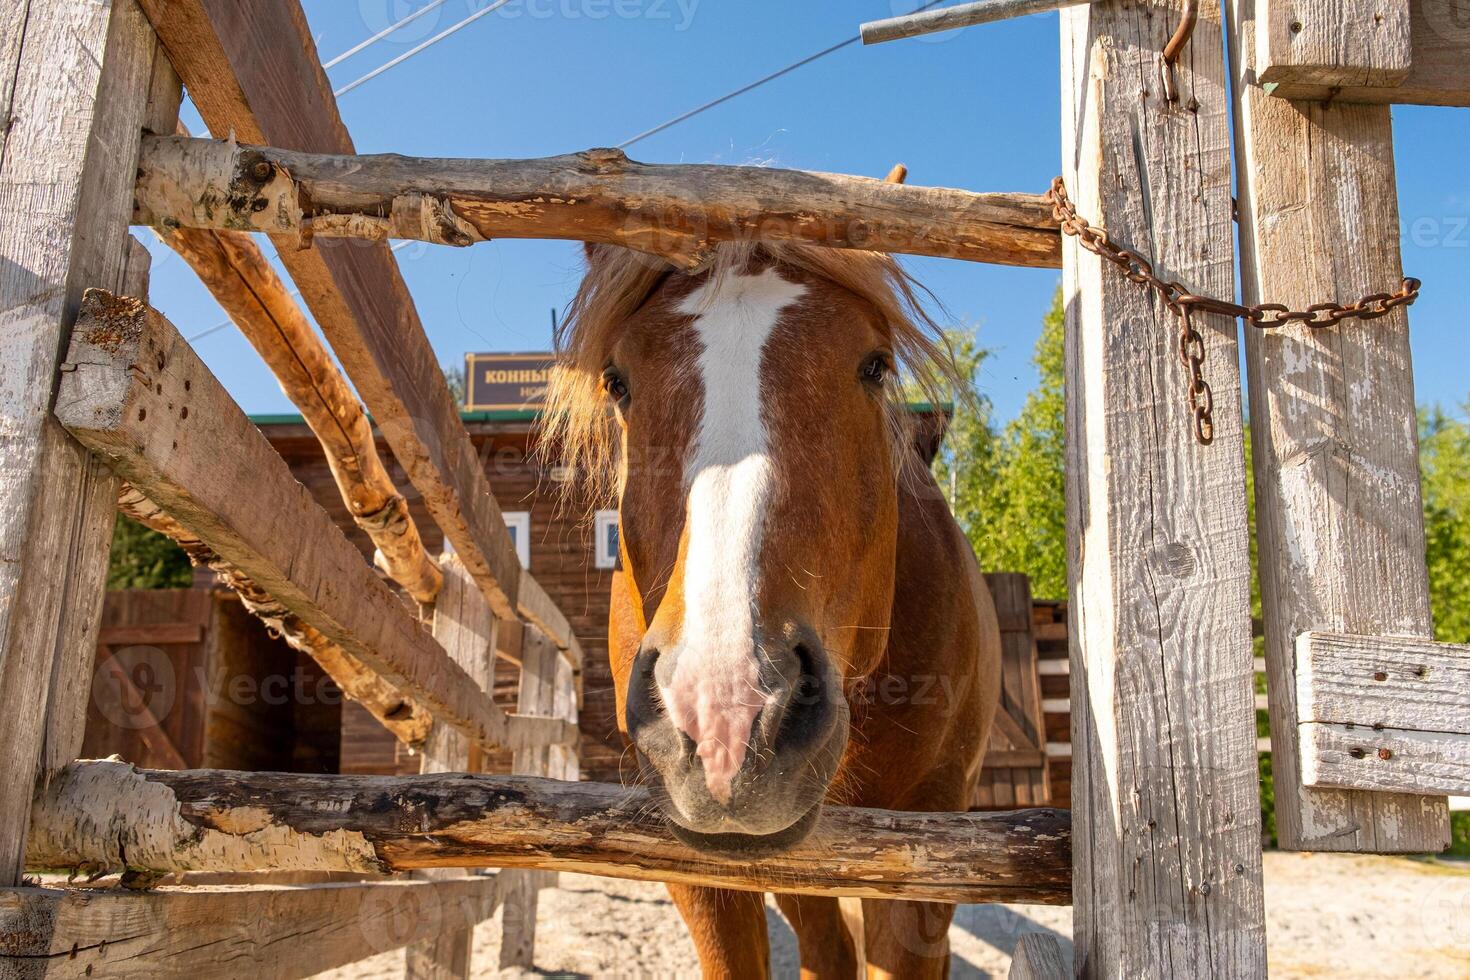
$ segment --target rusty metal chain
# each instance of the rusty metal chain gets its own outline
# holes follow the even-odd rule
[[[1196,440],[1204,446],[1213,442],[1213,392],[1203,376],[1205,348],[1203,337],[1192,323],[1191,311],[1195,309],[1242,319],[1255,328],[1266,329],[1297,321],[1314,328],[1331,326],[1347,318],[1370,320],[1384,316],[1399,306],[1411,305],[1419,297],[1420,280],[1405,276],[1398,292],[1369,294],[1351,303],[1318,303],[1296,312],[1278,303],[1264,303],[1248,306],[1230,301],[1193,294],[1180,282],[1163,280],[1155,274],[1152,264],[1137,252],[1112,242],[1106,232],[1079,216],[1061,177],[1057,176],[1044,197],[1064,234],[1074,236],[1085,249],[1112,263],[1131,282],[1153,289],[1181,322],[1177,348],[1182,362],[1188,369],[1190,375],[1186,398],[1194,418]]]

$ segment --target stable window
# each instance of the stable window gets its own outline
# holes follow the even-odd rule
[[[518,512],[503,512],[503,517],[516,550],[519,561],[523,569],[529,569],[530,563],[530,537],[531,531],[530,514],[527,510]]]
[[[597,569],[614,569],[619,567],[619,516],[617,510],[601,510],[596,512],[594,524],[594,564]]]

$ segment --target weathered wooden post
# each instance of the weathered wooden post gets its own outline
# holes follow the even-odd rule
[[[434,608],[433,629],[435,637],[454,661],[464,668],[485,693],[493,694],[498,620],[471,576],[455,556],[445,556],[441,563],[442,583]],[[410,980],[463,980],[470,977],[476,917],[466,915],[463,928],[447,930],[406,950],[405,975]],[[423,750],[421,773],[479,771],[481,752],[464,734],[447,725],[435,725]],[[464,872],[438,869],[417,873],[420,877],[443,880],[461,876]],[[496,900],[479,904],[486,917],[494,910]],[[500,882],[487,880],[485,891],[499,893]]]
[[[1205,378],[1213,392],[1213,443],[1200,445],[1180,351],[1181,322],[1154,290],[1131,281],[1068,235],[1063,239],[1066,322],[1069,583],[1071,617],[1075,944],[1077,974],[1089,977],[1264,977],[1265,940],[1253,706],[1245,497],[1236,321],[1195,310]],[[1165,98],[1160,53],[1178,22],[1172,5],[1106,3],[1069,8],[1061,13],[1063,175],[1080,214],[1119,244],[1147,257],[1161,280],[1178,280],[1194,293],[1229,298],[1233,285],[1227,96],[1218,10],[1205,4],[1176,72],[1177,101]]]
[[[128,227],[139,142],[146,115],[157,42],[133,0],[30,0],[6,3],[0,13],[0,241],[0,360],[5,366],[0,391],[0,663],[0,739],[10,763],[0,773],[0,887],[19,881],[31,797],[37,772],[70,762],[80,748],[117,491],[112,473],[68,435],[50,415],[57,370],[85,286],[121,287],[129,253]]]
[[[1423,637],[1432,635],[1417,454],[1417,425],[1405,308],[1369,322],[1350,319],[1333,326],[1292,325],[1246,334],[1278,838],[1290,849],[1395,852],[1439,851],[1449,842],[1446,798],[1302,787],[1295,656],[1298,636],[1308,630]],[[1277,11],[1256,0],[1234,0],[1230,7],[1236,104],[1242,285],[1246,303],[1267,300],[1296,308],[1399,289],[1402,273],[1389,105],[1290,102],[1266,94],[1256,70],[1277,49]],[[1396,55],[1380,46],[1342,43],[1336,34],[1315,74],[1372,78],[1380,66],[1408,63],[1408,37]],[[1387,42],[1398,34],[1372,25],[1373,11],[1405,4],[1360,5],[1319,0],[1304,21],[1304,34],[1342,26],[1349,39],[1371,31]]]

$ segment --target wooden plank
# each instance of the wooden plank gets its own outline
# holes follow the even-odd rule
[[[97,642],[102,645],[117,646],[140,644],[162,645],[198,643],[203,637],[203,627],[200,623],[180,622],[159,622],[153,623],[103,626],[99,630]]]
[[[1068,237],[1064,242],[1068,547],[1074,772],[1071,792],[1079,855],[1074,881],[1074,938],[1082,976],[1264,976],[1266,968],[1257,764],[1253,732],[1248,557],[1236,322],[1196,312],[1214,405],[1213,444],[1199,446],[1186,393],[1189,375],[1178,354],[1179,321],[1162,303]],[[1098,4],[1061,12],[1063,176],[1080,213],[1117,243],[1143,253],[1161,276],[1207,296],[1230,296],[1233,286],[1228,115],[1218,9],[1205,4],[1177,77],[1178,102],[1162,97],[1157,59],[1178,20],[1178,4]]]
[[[1297,641],[1298,710],[1303,784],[1382,792],[1470,794],[1470,647],[1397,637],[1371,637],[1321,632],[1303,634]]]
[[[1411,67],[1409,0],[1257,0],[1256,66],[1258,79],[1264,83],[1287,81],[1327,86],[1393,86],[1403,81]]]
[[[1303,783],[1308,786],[1336,787],[1359,791],[1384,793],[1470,795],[1470,735],[1462,733],[1388,728],[1380,729],[1321,722],[1307,722],[1300,726]]]
[[[555,876],[548,876],[541,872],[513,869],[506,871],[499,969],[533,969],[539,888],[554,884]],[[523,634],[521,667],[518,686],[517,709],[520,713],[551,715],[554,709],[555,691],[555,671],[560,658],[554,644],[539,629],[527,628]],[[518,775],[550,776],[550,748],[534,747],[517,751],[513,756],[512,773]]]
[[[142,303],[89,289],[68,356],[75,369],[65,373],[56,406],[57,417],[68,430],[208,546],[303,621],[429,709],[439,722],[454,726],[488,747],[509,742],[512,734],[504,714],[424,630],[305,489],[169,322]]]
[[[49,418],[57,369],[84,285],[121,285],[127,258],[127,230],[140,127],[156,43],[131,0],[28,0],[6,4],[0,20],[0,109],[0,331],[0,432],[0,701],[17,708],[0,713],[0,741],[10,762],[0,774],[0,886],[18,880],[29,796],[38,766],[47,771],[75,757],[81,745],[90,672],[114,516],[115,483],[111,475]]]
[[[643,251],[683,268],[699,268],[720,241],[784,241],[1054,268],[1059,260],[1058,236],[1050,209],[1036,194],[984,194],[843,175],[727,165],[638,163],[612,148],[533,160],[478,160],[307,153],[277,147],[154,136],[145,142],[136,195],[136,221],[158,227],[254,230],[311,241],[340,237],[384,241],[404,238],[460,246],[501,238],[565,239],[613,244]]]
[[[482,691],[493,693],[498,621],[474,581],[453,555],[442,558],[443,584],[434,608],[433,632],[436,639]],[[474,923],[469,922],[459,929],[444,929],[407,949],[405,959],[405,976],[411,980],[465,980],[472,975]],[[422,773],[478,771],[480,753],[460,732],[443,725],[431,734],[422,754],[421,769]],[[429,879],[458,872],[444,870],[424,870],[415,875]],[[499,873],[496,890],[502,901],[507,897],[505,872]]]
[[[162,724],[151,709],[148,699],[136,686],[129,671],[119,664],[115,655],[109,651],[106,656],[99,658],[98,671],[108,670],[126,702],[136,713],[133,720],[140,738],[151,754],[174,769],[187,769],[188,764],[166,732]]]
[[[297,303],[249,234],[176,228],[159,236],[187,262],[265,362],[320,443],[343,502],[355,523],[370,537],[386,572],[420,604],[432,604],[441,584],[440,571],[428,555],[404,497],[399,493],[378,453],[372,427],[360,403]]]
[[[523,572],[519,589],[518,606],[521,615],[544,631],[556,644],[570,664],[578,671],[582,670],[584,657],[581,647],[567,618],[533,576]]]
[[[1351,320],[1323,329],[1302,326],[1246,331],[1252,445],[1278,839],[1282,848],[1320,851],[1437,852],[1450,841],[1446,800],[1300,788],[1295,637],[1311,629],[1414,637],[1431,635],[1407,310],[1401,308],[1370,322]],[[1230,32],[1234,79],[1242,297],[1247,304],[1267,300],[1293,307],[1398,288],[1402,274],[1390,111],[1387,106],[1293,103],[1270,97],[1252,83],[1257,17],[1253,0],[1232,0]]]
[[[501,618],[514,618],[521,569],[504,523],[397,265],[385,245],[353,243],[299,250],[294,237],[275,240],[280,257],[411,483]],[[298,0],[141,0],[206,125],[216,135],[313,152],[351,153],[355,150],[341,119]]]
[[[673,840],[644,788],[517,777],[445,774],[403,777],[366,777],[212,771],[139,771],[121,762],[75,762],[37,792],[28,852],[39,867],[64,868],[79,864],[173,871],[297,870],[379,872],[426,867],[535,867],[641,880],[672,881],[749,890],[967,902],[1010,901],[1066,904],[1072,870],[1067,812],[1039,809],[1000,813],[924,813],[825,807],[812,837],[778,854],[758,859],[731,859],[695,851]]]
[[[1011,980],[1065,980],[1072,975],[1059,939],[1056,935],[1044,933],[1027,933],[1018,938],[1007,977]]]
[[[497,882],[494,876],[460,876],[450,880],[422,881],[397,880],[299,885],[203,885],[163,887],[144,893],[112,888],[22,888],[0,891],[0,974],[33,978],[178,978],[182,980],[217,976],[306,977],[454,929],[466,929],[492,915],[497,904]]]
[[[1296,640],[1299,722],[1327,722],[1372,729],[1383,728],[1470,735],[1470,646],[1401,637],[1373,637],[1340,633],[1308,632]]]
[[[1465,0],[1409,0],[1410,66],[1405,78],[1393,85],[1347,84],[1322,85],[1303,80],[1279,79],[1264,87],[1268,93],[1280,98],[1319,101],[1470,106],[1470,3]]]

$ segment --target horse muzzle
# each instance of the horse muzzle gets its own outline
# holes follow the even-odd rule
[[[752,648],[749,661],[716,677],[696,666],[688,644],[665,655],[646,639],[631,668],[625,719],[643,772],[676,838],[702,851],[748,857],[785,850],[804,839],[815,826],[820,809],[845,748],[848,734],[848,706],[832,664],[811,629],[793,628],[788,639],[763,652]],[[692,658],[682,673],[677,670],[680,657]]]

